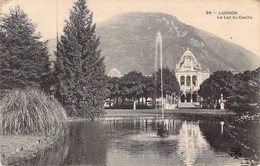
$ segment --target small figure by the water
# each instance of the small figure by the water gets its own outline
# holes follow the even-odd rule
[[[159,125],[158,124],[158,128],[157,135],[163,137],[168,137],[169,136],[169,132],[163,124]]]

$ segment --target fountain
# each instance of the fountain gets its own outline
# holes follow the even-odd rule
[[[223,131],[224,121],[222,121],[220,122],[221,128],[221,134],[223,134]]]
[[[156,50],[155,59],[155,72],[157,72],[158,68],[157,69],[158,61],[158,52],[160,57],[160,67],[161,81],[160,79],[161,83],[161,104],[162,118],[162,122],[163,124],[159,125],[158,128],[157,135],[161,136],[162,137],[167,137],[169,136],[169,132],[164,125],[164,105],[163,90],[163,65],[162,48],[162,37],[160,31],[157,32],[156,41],[156,48],[155,52]],[[159,48],[160,50],[160,52],[159,52],[158,51]]]
[[[163,75],[162,71],[163,65],[162,50],[162,39],[160,31],[157,32],[156,41],[156,47],[155,62],[155,71],[156,73],[158,69],[157,65],[158,65],[157,61],[158,63],[158,46],[159,44],[160,53],[159,51],[160,61],[161,77],[161,102],[162,118],[164,121],[164,106],[163,91]]]

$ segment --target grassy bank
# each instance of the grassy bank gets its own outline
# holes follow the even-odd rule
[[[47,137],[43,136],[23,135],[20,136],[16,135],[17,136],[11,135],[13,136],[7,135],[1,135],[0,138],[1,144],[0,142],[1,154],[1,164],[4,165],[15,164],[20,160],[24,160],[29,159],[35,157],[37,152],[45,149],[53,144],[57,138],[58,137],[52,136]]]
[[[154,109],[139,109],[135,110],[131,109],[106,109],[104,114],[103,117],[121,117],[125,116],[129,117],[134,116],[161,116],[161,111],[159,108],[158,110]],[[232,115],[236,115],[232,112],[227,112],[226,110],[212,109],[177,109],[177,108],[173,110],[164,110],[165,116],[180,115],[194,115],[213,116],[219,116]]]
[[[37,152],[44,149],[55,142],[56,139],[60,136],[66,134],[67,128],[67,117],[66,112],[60,103],[40,90],[28,88],[23,90],[19,89],[13,90],[8,91],[5,95],[1,100],[0,105],[1,124],[0,128],[1,150],[0,148],[1,156],[1,162],[5,165],[14,163],[19,160],[34,157]]]

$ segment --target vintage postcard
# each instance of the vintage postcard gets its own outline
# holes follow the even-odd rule
[[[254,0],[130,0],[0,0],[0,156],[0,165],[56,165],[127,166],[174,165],[178,166],[205,165],[219,166],[226,165],[260,165],[260,17],[260,0]]]

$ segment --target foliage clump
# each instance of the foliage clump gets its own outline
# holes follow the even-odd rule
[[[1,116],[1,134],[7,135],[10,134],[32,134],[43,135],[60,134],[66,131],[66,123],[67,117],[66,112],[60,103],[53,98],[44,94],[42,91],[35,89],[27,88],[23,90],[18,89],[14,90],[10,90],[1,101],[1,106],[0,110]]]
[[[229,110],[233,111],[239,115],[252,115],[259,114],[260,98],[260,67],[255,70],[251,71],[247,71],[235,74],[229,71],[219,71],[215,72],[206,80],[202,83],[199,92],[199,94],[204,100],[208,105],[211,102],[218,102],[222,93],[225,101],[225,107]]]
[[[131,71],[120,78],[114,77],[107,77],[107,87],[109,98],[115,101],[115,105],[118,106],[119,104],[119,97],[121,100],[121,106],[116,108],[123,108],[127,98],[134,101],[136,100],[138,101],[137,106],[140,104],[139,101],[145,99],[145,103],[142,103],[142,106],[148,106],[148,98],[152,98],[155,106],[155,99],[161,96],[161,71],[160,69],[150,76],[146,76],[139,72],[135,71]],[[163,88],[164,98],[168,95],[173,97],[177,97],[180,93],[180,88],[174,72],[167,68],[162,69],[163,75]]]

